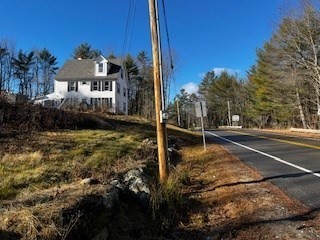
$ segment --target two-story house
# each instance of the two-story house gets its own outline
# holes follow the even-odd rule
[[[44,101],[44,105],[53,105],[56,107],[60,107],[67,104],[86,105],[93,108],[100,107],[108,108],[110,112],[128,114],[128,75],[125,67],[123,63],[120,59],[107,59],[100,55],[97,59],[80,59],[67,61],[58,72],[54,80],[54,93],[48,94]]]

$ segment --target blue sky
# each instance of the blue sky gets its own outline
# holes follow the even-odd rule
[[[171,95],[178,93],[182,87],[187,88],[190,93],[201,81],[205,73],[212,70],[228,69],[232,73],[236,73],[241,77],[245,77],[247,70],[255,63],[256,55],[256,49],[260,47],[270,38],[272,33],[276,28],[276,24],[279,20],[280,10],[284,5],[283,0],[165,0],[171,46],[177,56],[176,73],[171,90]],[[92,47],[100,50],[106,54],[112,52],[121,56],[124,43],[127,18],[130,0],[30,0],[26,1],[16,0],[1,0],[0,29],[0,39],[7,38],[14,41],[17,49],[29,51],[35,48],[41,49],[45,47],[58,58],[59,66],[70,58],[75,47],[84,42],[88,42]],[[129,52],[134,55],[143,50],[149,53],[151,59],[151,48],[148,6],[148,0],[131,0],[136,10],[131,19],[129,26],[129,36],[125,44],[125,54]],[[162,34],[163,48],[167,47],[165,34]],[[164,15],[160,11],[160,19]]]

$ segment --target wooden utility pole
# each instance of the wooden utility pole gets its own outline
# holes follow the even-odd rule
[[[176,99],[177,107],[176,105],[177,109],[177,113],[178,121],[178,126],[181,127],[181,122],[179,104],[179,99]]]
[[[156,113],[157,140],[158,150],[159,173],[160,183],[166,183],[168,176],[167,161],[168,155],[167,144],[166,129],[166,125],[163,120],[162,111],[164,107],[162,101],[163,92],[162,94],[161,72],[160,59],[161,58],[159,46],[160,46],[159,37],[159,29],[157,19],[158,17],[156,0],[149,0],[150,27],[151,29],[152,50],[153,56],[154,80],[155,107]]]
[[[232,126],[231,117],[230,105],[230,101],[228,100],[227,100],[227,104],[228,114],[228,118],[229,126]]]

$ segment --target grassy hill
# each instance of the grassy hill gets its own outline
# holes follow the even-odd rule
[[[289,198],[262,177],[259,173],[247,166],[220,146],[208,142],[207,152],[202,150],[201,137],[195,133],[168,125],[170,142],[175,141],[181,147],[179,151],[182,161],[176,166],[172,166],[168,183],[162,187],[157,181],[158,173],[156,156],[155,133],[155,128],[152,123],[138,118],[92,113],[63,112],[51,109],[44,109],[38,106],[22,105],[11,106],[0,101],[0,240],[19,239],[25,240],[38,239],[52,240],[91,239],[103,229],[108,229],[108,240],[165,239],[319,239],[320,234],[319,224],[320,216],[318,211],[310,211],[296,201]],[[140,205],[130,194],[120,194],[121,203],[111,210],[106,211],[101,205],[103,199],[102,195],[110,190],[108,180],[117,179],[126,172],[141,166],[149,178],[150,192],[149,206]],[[92,177],[100,183],[92,185],[83,185],[79,182],[85,177]],[[151,145],[142,143],[148,137]]]
[[[141,144],[145,138],[156,140],[155,126],[148,121],[132,117],[109,115],[101,113],[80,113],[60,111],[56,109],[46,109],[39,106],[27,105],[12,105],[1,102],[0,107],[0,112],[2,116],[0,139],[0,203],[6,214],[0,215],[0,239],[68,239],[73,223],[78,222],[75,206],[79,205],[79,200],[101,194],[106,191],[103,183],[122,174],[131,169],[139,167],[143,168],[153,180],[154,191],[158,194],[156,148],[148,149]],[[117,221],[113,228],[118,233],[116,239],[131,239],[131,232],[124,234],[122,227],[129,224],[133,229],[137,223],[134,216],[130,219],[130,212],[135,215],[142,214],[139,227],[143,226],[144,231],[152,230],[146,235],[148,239],[156,233],[161,225],[155,226],[155,222],[149,221],[150,214],[144,215],[130,203],[122,206]],[[180,139],[180,145],[193,144],[198,141],[192,136],[173,127],[169,131],[169,135]],[[83,179],[90,177],[97,180],[102,184],[92,187],[83,187],[78,183]],[[61,222],[61,215],[67,214],[71,216],[68,223]],[[156,199],[155,204],[162,200]],[[68,214],[70,208],[74,211]]]

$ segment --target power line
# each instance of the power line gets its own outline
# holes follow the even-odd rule
[[[128,39],[130,39],[129,44],[129,48],[131,48],[131,43],[133,32],[133,27],[135,18],[136,6],[136,1],[134,0],[130,0],[128,11],[126,24],[125,29],[125,33],[124,38],[121,55],[121,58],[123,58],[127,47],[128,47]]]
[[[131,45],[133,36],[134,26],[136,13],[137,3],[138,2],[134,1],[133,14],[132,21],[132,25],[131,29],[130,38],[128,51],[129,53],[131,49]]]
[[[166,37],[168,48],[170,64],[170,67],[172,71],[174,68],[173,57],[173,53],[171,47],[169,32],[168,27],[168,23],[167,19],[166,8],[164,0],[162,0],[162,7],[164,19],[165,29],[166,33]],[[172,81],[168,81],[167,84],[167,94],[166,98],[168,99],[167,102],[169,102],[171,91],[171,86],[170,88],[171,82]],[[176,84],[174,75],[170,77],[174,80],[173,81],[175,90],[176,93]],[[169,72],[169,69],[168,70]]]
[[[124,50],[126,45],[128,32],[129,25],[129,21],[131,13],[132,5],[132,0],[130,0],[128,11],[127,15],[127,19],[125,29],[124,39],[122,48],[121,57],[122,59],[124,56]]]
[[[164,0],[162,0],[162,5],[164,18],[165,26],[166,34],[168,45],[169,55],[170,59],[171,69],[173,69],[174,68],[173,61],[171,46],[170,41],[168,27],[166,12]]]

